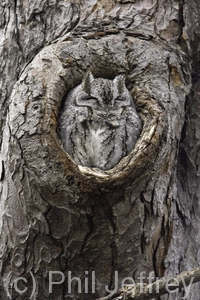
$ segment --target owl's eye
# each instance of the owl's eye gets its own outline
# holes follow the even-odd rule
[[[80,100],[89,101],[98,101],[98,99],[94,97],[88,96],[86,97],[84,97]]]
[[[122,98],[118,97],[114,100],[117,101],[122,102],[126,100],[127,99],[125,99],[121,97]]]
[[[77,100],[77,105],[84,106],[96,107],[96,106],[98,103],[98,99],[94,97],[88,95],[88,96],[81,97],[78,99]]]

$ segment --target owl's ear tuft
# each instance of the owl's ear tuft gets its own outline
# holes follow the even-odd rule
[[[90,90],[91,90],[92,83],[94,80],[94,78],[91,72],[89,71],[84,75],[82,83],[82,86],[84,90],[87,94],[90,94]]]
[[[125,86],[125,75],[123,74],[119,74],[121,75],[116,76],[113,81],[113,82],[115,86],[121,95],[122,92],[123,93]]]

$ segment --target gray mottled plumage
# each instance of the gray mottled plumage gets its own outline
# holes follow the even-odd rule
[[[82,83],[70,91],[66,97],[60,119],[60,130],[61,138],[64,148],[77,164],[90,167],[94,167],[105,170],[111,169],[125,156],[131,152],[135,145],[136,141],[140,134],[142,126],[141,121],[137,113],[131,96],[125,85],[125,80],[123,75],[119,75],[112,80],[100,78],[94,78],[92,74],[88,73],[84,78]]]

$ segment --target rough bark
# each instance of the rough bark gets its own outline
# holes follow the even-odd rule
[[[130,300],[134,299],[135,300],[139,300],[154,299],[157,297],[162,295],[176,292],[178,289],[187,287],[188,285],[191,289],[191,285],[195,283],[200,281],[200,268],[197,269],[180,273],[179,275],[167,278],[162,278],[152,283],[148,284],[140,283],[127,286],[122,289],[103,298],[96,299],[98,300],[107,300],[111,299],[115,300],[119,299]]]
[[[198,13],[200,9],[197,3],[177,1],[94,1],[17,1],[0,2],[0,34],[1,40],[0,71],[2,75],[0,81],[1,92],[0,105],[2,135],[0,173],[1,208],[0,212],[1,240],[0,261],[1,277],[1,298],[6,299],[6,279],[10,278],[9,284],[22,275],[28,279],[28,293],[21,295],[9,287],[13,299],[28,299],[32,290],[32,280],[30,274],[34,274],[37,288],[32,299],[95,299],[106,295],[105,286],[113,288],[115,271],[119,272],[119,281],[126,277],[137,278],[142,271],[148,275],[152,270],[159,277],[174,275],[197,266],[199,261],[198,246],[199,223],[198,192],[198,148],[199,138],[198,75]],[[143,130],[134,150],[115,167],[107,172],[76,165],[65,152],[61,144],[57,127],[58,117],[63,98],[69,90],[79,84],[88,69],[97,77],[112,78],[123,72],[126,76],[126,83],[135,101],[139,113],[143,121]],[[82,294],[77,294],[77,285],[70,294],[67,283],[69,271],[84,282],[88,271],[89,283],[89,294],[84,294],[84,283]],[[65,283],[53,286],[53,292],[49,294],[49,271],[62,271],[66,277]],[[199,294],[199,285],[195,285],[188,299],[196,299]],[[184,294],[183,290],[176,294],[170,294],[163,299],[180,299]],[[95,294],[91,290],[91,276],[93,270],[96,274]]]

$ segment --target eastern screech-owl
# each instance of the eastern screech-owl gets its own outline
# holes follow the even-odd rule
[[[94,78],[91,73],[87,73],[81,84],[71,90],[65,98],[63,109],[60,116],[60,130],[61,138],[64,148],[77,164],[90,167],[95,167],[103,170],[107,170],[113,167],[125,156],[131,152],[135,145],[136,141],[140,134],[142,126],[142,123],[137,113],[131,96],[125,85],[125,80],[124,75],[119,75],[112,80],[100,78]]]

